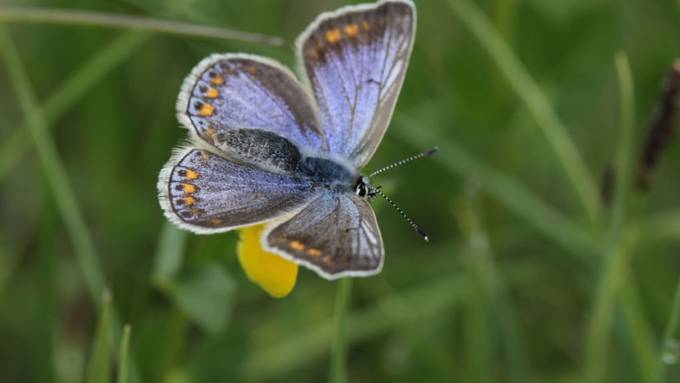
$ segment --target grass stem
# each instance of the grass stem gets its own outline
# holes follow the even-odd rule
[[[7,71],[26,119],[27,127],[30,133],[46,178],[54,196],[56,204],[61,216],[65,223],[68,234],[74,247],[75,253],[83,273],[90,294],[94,302],[99,302],[104,290],[104,278],[92,237],[86,224],[72,188],[68,180],[68,176],[54,144],[48,133],[48,124],[44,114],[36,99],[23,65],[20,60],[19,55],[7,31],[0,28],[0,55],[5,62]]]
[[[217,27],[157,19],[146,17],[123,15],[76,10],[53,9],[29,7],[3,6],[0,10],[0,23],[27,23],[54,24],[105,27],[140,30],[161,33],[240,41],[281,46],[284,42],[283,38],[254,33],[233,30]]]
[[[128,324],[123,327],[122,339],[120,345],[118,361],[118,366],[116,383],[128,383],[128,360],[129,348],[131,332],[131,326]]]
[[[634,227],[624,231],[626,216],[626,203],[630,188],[631,173],[633,154],[632,139],[633,125],[635,113],[634,104],[633,81],[627,56],[621,52],[615,56],[615,65],[618,79],[620,100],[621,116],[619,139],[616,157],[616,170],[617,180],[608,233],[604,245],[603,267],[595,299],[587,340],[586,381],[596,383],[604,381],[606,373],[610,338],[614,321],[616,305],[619,299],[626,280],[634,245],[640,235]]]
[[[349,308],[352,282],[352,278],[344,278],[338,281],[338,290],[336,298],[335,315],[335,332],[333,340],[330,371],[329,378],[329,383],[345,383],[348,381],[347,374],[347,319]]]
[[[675,292],[668,323],[664,333],[662,344],[661,356],[659,362],[657,377],[658,377],[657,381],[661,383],[667,382],[668,366],[673,363],[677,363],[679,357],[678,352],[678,341],[676,337],[676,334],[680,325],[680,280],[679,278]]]

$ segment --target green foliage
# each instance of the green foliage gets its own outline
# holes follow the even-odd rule
[[[236,235],[195,236],[168,224],[157,203],[155,184],[159,170],[186,133],[176,122],[174,107],[181,80],[200,59],[213,52],[244,52],[267,55],[293,66],[292,40],[319,13],[344,3],[330,0],[242,1],[188,0],[22,1],[14,5],[88,11],[187,22],[146,28],[127,17],[113,29],[86,25],[82,14],[56,13],[31,19],[0,7],[0,31],[0,332],[0,381],[120,382],[285,381],[334,381],[597,382],[670,382],[679,381],[680,243],[679,177],[680,145],[673,141],[659,163],[649,191],[635,190],[636,160],[656,107],[664,75],[680,52],[680,3],[673,1],[418,0],[418,32],[412,60],[391,128],[367,171],[437,144],[439,154],[383,176],[378,181],[429,234],[433,242],[424,244],[394,212],[375,201],[387,252],[384,272],[377,277],[353,280],[351,290],[302,269],[295,292],[283,300],[273,300],[245,278],[235,257]],[[614,169],[612,201],[601,201],[598,189],[605,169]],[[284,38],[284,46],[243,41],[242,31]],[[196,31],[210,32],[230,39],[208,39]]]

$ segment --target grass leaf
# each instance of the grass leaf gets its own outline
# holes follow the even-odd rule
[[[139,30],[180,35],[241,41],[247,42],[268,44],[278,46],[283,45],[282,38],[253,33],[231,30],[224,28],[193,24],[135,16],[104,13],[76,10],[53,9],[30,7],[12,7],[2,6],[0,10],[0,23],[14,23],[21,22],[25,23],[58,24],[118,28],[132,30]]]
[[[116,383],[128,383],[128,358],[131,329],[130,325],[125,325],[123,328],[123,333],[120,346],[118,363],[118,367]]]
[[[594,383],[602,382],[606,378],[608,356],[610,347],[609,342],[614,322],[616,305],[628,274],[630,259],[639,234],[636,229],[624,230],[626,211],[626,203],[630,186],[633,153],[632,140],[632,133],[634,120],[633,83],[627,56],[623,53],[618,53],[615,62],[620,92],[621,123],[616,161],[616,187],[610,221],[609,232],[604,248],[603,264],[590,322],[587,342],[586,377],[587,381]]]
[[[347,326],[346,319],[351,300],[351,294],[352,278],[343,278],[337,282],[338,288],[336,299],[335,314],[335,333],[333,337],[331,356],[331,363],[329,373],[329,383],[344,383],[348,381],[347,367]]]
[[[112,331],[111,296],[109,292],[105,292],[102,297],[97,329],[88,366],[88,376],[87,381],[90,383],[107,383],[110,381],[111,371]]]
[[[177,276],[180,270],[187,237],[187,232],[179,229],[167,220],[163,225],[158,242],[156,254],[154,258],[154,265],[152,273],[152,280],[159,288],[170,288],[174,280]]]
[[[230,316],[234,298],[235,286],[233,281],[218,264],[213,263],[202,266],[198,271],[177,279],[170,293],[172,297],[183,312],[203,329],[212,334],[216,334],[225,328]]]

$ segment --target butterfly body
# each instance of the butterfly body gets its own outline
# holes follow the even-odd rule
[[[213,233],[261,223],[269,224],[260,239],[264,248],[311,269],[327,278],[374,275],[382,269],[384,254],[383,242],[374,214],[368,202],[379,191],[360,172],[375,152],[388,126],[407,68],[415,33],[415,9],[411,0],[383,0],[373,4],[346,7],[319,16],[298,39],[296,46],[302,72],[300,81],[287,69],[273,60],[246,54],[212,55],[198,64],[184,82],[177,103],[178,119],[191,131],[192,145],[177,150],[160,173],[158,185],[160,203],[167,217],[179,226],[197,233]]]

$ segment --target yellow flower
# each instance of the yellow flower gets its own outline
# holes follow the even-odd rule
[[[257,284],[273,297],[280,298],[287,296],[293,289],[295,285],[298,272],[298,265],[279,256],[263,249],[260,242],[260,237],[266,225],[261,224],[240,229],[240,240],[238,244],[237,252],[240,263],[249,279],[253,282]]]

